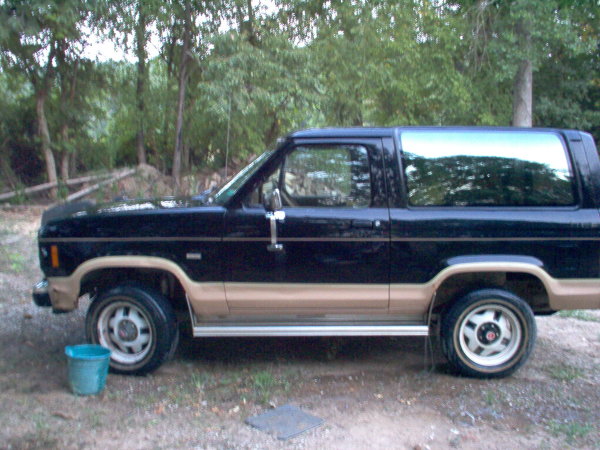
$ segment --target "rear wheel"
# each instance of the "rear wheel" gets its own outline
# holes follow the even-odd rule
[[[486,378],[507,376],[519,368],[528,358],[533,348],[536,336],[535,318],[531,309],[527,303],[512,293],[499,289],[482,289],[470,293],[453,304],[442,318],[441,339],[444,352],[452,367],[460,373],[469,376]]]
[[[124,284],[103,292],[92,303],[86,316],[86,334],[90,341],[110,349],[111,355],[110,365],[111,371],[118,373],[142,375],[155,370],[173,354],[178,340],[178,331],[176,319],[172,307],[166,298],[156,291],[141,285],[133,284]]]

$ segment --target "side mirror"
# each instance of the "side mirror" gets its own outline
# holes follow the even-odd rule
[[[270,210],[273,211],[278,211],[282,209],[282,203],[281,196],[280,192],[278,188],[277,188],[272,191],[272,192],[269,197],[268,205]]]

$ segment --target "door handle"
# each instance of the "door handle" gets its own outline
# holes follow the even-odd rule
[[[285,219],[285,212],[280,210],[277,211],[267,212],[265,216],[269,221],[270,227],[270,236],[271,240],[269,245],[267,247],[268,252],[280,252],[284,250],[283,244],[277,243],[277,221],[283,222]]]

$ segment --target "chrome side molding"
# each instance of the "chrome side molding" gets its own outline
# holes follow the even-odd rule
[[[236,325],[202,326],[193,326],[193,337],[232,337],[287,336],[291,337],[296,336],[429,336],[429,330],[427,325],[294,325],[283,325],[239,326]]]

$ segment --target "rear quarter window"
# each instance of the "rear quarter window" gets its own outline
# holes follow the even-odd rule
[[[492,131],[469,131],[438,130],[434,131],[409,131],[402,133],[401,142],[409,206],[565,206],[574,205],[576,201],[572,168],[563,142],[557,134],[550,132]]]

